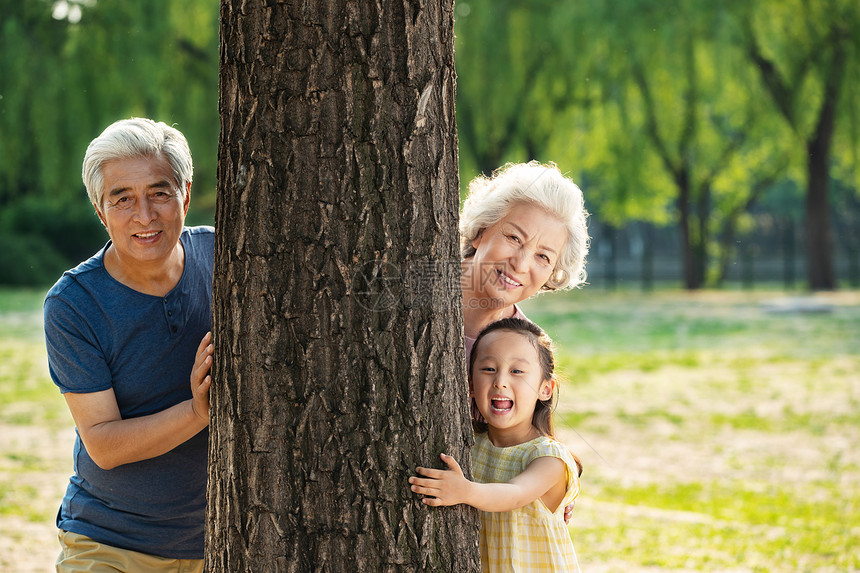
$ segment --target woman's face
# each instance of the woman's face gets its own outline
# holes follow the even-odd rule
[[[506,307],[531,297],[550,279],[567,239],[567,232],[563,223],[540,207],[529,204],[519,204],[510,209],[506,216],[497,223],[486,229],[472,243],[476,250],[471,267],[471,275],[463,279],[469,281],[468,285],[478,298],[495,301],[495,305]]]

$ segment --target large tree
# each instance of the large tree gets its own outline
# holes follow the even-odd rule
[[[478,569],[476,516],[466,507],[427,510],[408,490],[407,478],[418,464],[433,463],[444,450],[467,466],[471,431],[467,409],[457,237],[458,194],[456,129],[454,119],[453,2],[381,2],[372,3],[324,0],[271,4],[226,0],[222,2],[219,170],[214,317],[216,348],[212,409],[206,569],[210,571],[473,571]]]

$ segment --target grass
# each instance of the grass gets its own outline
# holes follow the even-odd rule
[[[610,529],[587,532],[592,536],[608,536],[621,544],[622,552],[634,558],[639,565],[655,565],[667,568],[688,568],[696,570],[723,570],[743,565],[752,571],[848,571],[857,568],[857,527],[852,527],[850,518],[860,507],[860,496],[856,491],[847,493],[831,485],[820,484],[819,490],[827,495],[808,497],[808,490],[776,485],[765,481],[723,480],[717,481],[628,487],[606,484],[601,491],[616,507],[633,508],[627,515],[636,515],[636,509],[644,508],[658,511],[645,511],[621,526],[627,532],[619,540]],[[631,543],[628,538],[651,539],[649,543]],[[849,519],[841,520],[833,518],[840,515]],[[616,556],[617,547],[610,551]],[[682,541],[681,534],[689,537]]]
[[[563,379],[556,419],[560,434],[585,462],[582,492],[570,530],[584,571],[860,571],[860,456],[855,445],[860,439],[860,297],[856,291],[811,297],[830,308],[830,313],[768,312],[772,300],[785,296],[775,292],[703,292],[612,293],[587,290],[538,298],[524,305],[524,311],[554,338]]]
[[[58,391],[48,376],[41,314],[40,309],[46,292],[33,289],[0,289],[0,405],[0,423],[24,425],[47,422],[55,425],[66,420],[66,409],[62,400],[58,398]]]
[[[72,421],[64,402],[48,374],[41,314],[41,306],[46,291],[29,289],[0,289],[0,434],[3,438],[0,448],[0,571],[23,571],[48,570],[56,553],[55,531],[53,521],[71,469]]]
[[[815,299],[832,306],[830,314],[768,313],[768,301],[784,296],[776,292],[612,292],[587,289],[570,293],[541,296],[523,306],[526,313],[547,330],[556,342],[558,363],[563,379],[555,422],[560,435],[584,460],[583,490],[570,528],[583,570],[592,573],[651,571],[816,572],[860,570],[860,424],[860,292],[819,295]],[[44,554],[48,566],[56,553],[53,518],[71,468],[71,419],[46,370],[40,311],[43,291],[0,290],[0,431],[5,436],[0,451],[0,570],[11,570],[24,551]]]

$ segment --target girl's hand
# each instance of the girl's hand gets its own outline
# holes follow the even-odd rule
[[[212,335],[210,331],[203,338],[198,347],[195,360],[190,379],[192,394],[192,409],[197,416],[208,421],[210,404],[209,395],[209,391],[211,384],[211,377],[209,373],[213,360],[214,345],[211,343]]]
[[[441,470],[418,467],[416,471],[421,477],[410,477],[411,491],[425,496],[421,501],[430,506],[449,506],[461,503],[468,503],[472,482],[465,478],[461,468],[454,458],[445,454],[440,454],[441,459],[448,466],[449,470]]]

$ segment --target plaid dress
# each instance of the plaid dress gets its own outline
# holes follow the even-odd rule
[[[520,508],[506,512],[479,512],[481,520],[481,536],[480,541],[481,559],[484,572],[580,572],[571,538],[564,522],[564,508],[577,497],[580,487],[576,464],[565,446],[545,436],[515,446],[498,448],[493,445],[486,433],[476,434],[476,443],[472,450],[473,479],[481,483],[506,483],[524,471],[530,462],[544,456],[556,457],[564,461],[567,469],[567,485],[565,498],[552,513],[540,499]]]

